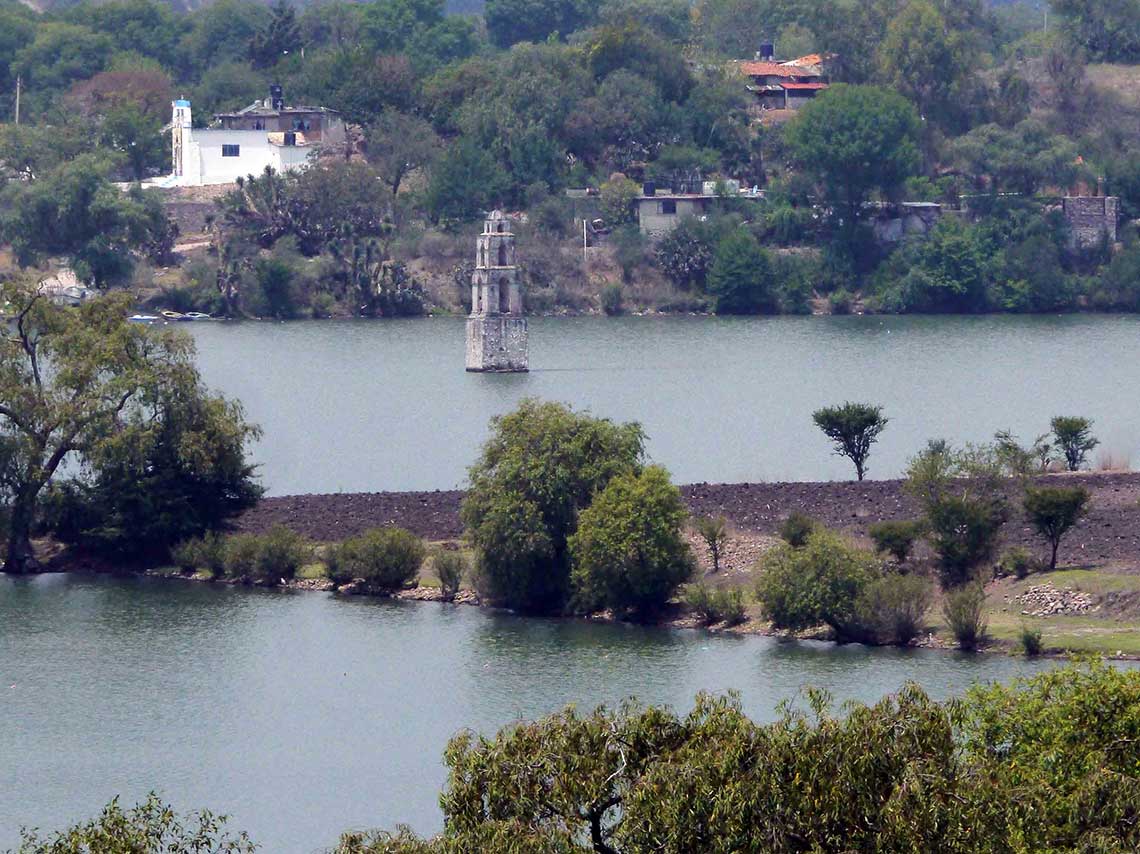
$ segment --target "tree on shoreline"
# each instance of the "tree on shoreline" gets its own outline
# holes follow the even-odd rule
[[[882,413],[882,407],[858,403],[846,402],[840,406],[820,408],[813,413],[814,422],[834,444],[836,454],[850,459],[855,466],[858,482],[863,480],[871,447],[889,421]]]
[[[1086,461],[1088,452],[1099,445],[1099,440],[1092,435],[1092,420],[1083,417],[1073,416],[1056,416],[1051,421],[1051,429],[1056,441],[1056,447],[1063,454],[1069,471],[1078,471]]]
[[[460,514],[477,554],[476,572],[491,599],[525,612],[549,613],[563,611],[570,597],[570,551],[568,541],[577,529],[579,514],[615,476],[638,472],[642,466],[645,436],[638,423],[621,424],[579,413],[562,404],[525,399],[516,410],[492,420],[492,435],[470,473],[470,486]]]
[[[77,459],[86,464],[115,461],[122,464],[126,482],[139,486],[138,496],[147,502],[155,499],[155,491],[146,492],[131,461],[146,460],[148,452],[164,447],[160,434],[167,422],[159,407],[172,401],[174,390],[196,403],[214,400],[205,394],[193,364],[193,345],[187,335],[171,330],[149,328],[127,322],[131,296],[122,292],[106,296],[73,310],[54,305],[29,282],[12,281],[0,288],[0,297],[15,318],[0,340],[0,487],[9,512],[4,572],[31,573],[39,568],[30,540],[42,493],[68,460]],[[241,447],[249,429],[234,411],[224,411],[209,421],[216,427],[218,418],[238,430],[237,480],[245,483],[252,473],[241,458]],[[210,453],[209,447],[186,447],[188,468],[201,470],[201,456]],[[170,505],[162,500],[148,508],[143,516],[169,511]],[[225,478],[206,491],[229,488]],[[159,466],[161,475],[171,474],[172,468]],[[206,495],[197,495],[194,502],[210,501]],[[152,445],[142,441],[145,434],[156,440]]]

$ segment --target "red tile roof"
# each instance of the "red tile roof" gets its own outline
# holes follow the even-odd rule
[[[820,82],[780,82],[778,85],[782,88],[788,90],[820,90],[828,88],[828,84]]]
[[[793,78],[813,77],[819,74],[797,66],[787,66],[777,62],[759,61],[740,61],[739,66],[742,73],[748,76],[769,76]]]

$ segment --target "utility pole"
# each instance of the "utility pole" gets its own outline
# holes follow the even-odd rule
[[[15,124],[18,125],[20,121],[20,104],[21,96],[22,78],[18,74],[16,82],[15,111]]]

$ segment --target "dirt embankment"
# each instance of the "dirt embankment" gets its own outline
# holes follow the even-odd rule
[[[724,515],[736,530],[772,536],[791,511],[802,511],[828,525],[863,537],[871,524],[881,520],[917,517],[918,508],[896,479],[866,482],[695,484],[681,487],[686,501],[693,515]],[[459,491],[310,495],[267,498],[236,521],[237,529],[258,533],[280,523],[316,541],[337,541],[377,526],[398,525],[430,540],[453,540],[463,533],[458,513],[463,494]],[[1116,565],[1140,569],[1140,473],[1094,473],[1052,476],[1042,480],[1052,484],[1079,482],[1092,492],[1091,511],[1066,538],[1065,549],[1072,562],[1088,565]],[[1003,532],[1004,544],[1038,548],[1041,541],[1026,522],[1014,500],[1014,512]]]

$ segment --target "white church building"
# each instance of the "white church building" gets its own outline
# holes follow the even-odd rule
[[[237,112],[216,115],[210,128],[193,128],[190,101],[182,99],[172,102],[172,173],[149,183],[162,187],[200,186],[233,183],[238,178],[263,173],[267,167],[282,172],[303,168],[319,146],[344,146],[346,137],[344,122],[336,111],[320,107],[288,107],[284,105],[280,86],[272,86],[269,99],[256,102]]]

